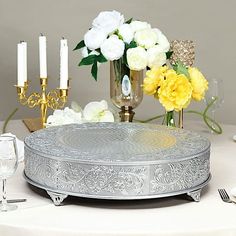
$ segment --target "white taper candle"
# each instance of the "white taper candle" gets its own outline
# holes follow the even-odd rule
[[[23,50],[23,45],[20,43],[18,43],[17,46],[17,85],[20,86],[24,86],[24,61],[23,57],[24,59]]]
[[[46,38],[45,36],[41,34],[39,37],[39,52],[40,68],[40,78],[47,78],[47,61],[46,44]]]
[[[23,74],[24,82],[27,82],[27,43],[25,42],[20,43],[22,44],[23,50]]]
[[[68,87],[68,49],[67,40],[65,39],[61,39],[60,44],[60,89],[67,89]]]

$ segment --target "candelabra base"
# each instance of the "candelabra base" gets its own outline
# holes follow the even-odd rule
[[[42,129],[42,121],[40,117],[36,118],[31,118],[23,119],[23,122],[27,128],[30,132],[34,132],[40,129]]]

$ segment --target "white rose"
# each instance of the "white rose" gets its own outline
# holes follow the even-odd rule
[[[118,30],[119,35],[121,35],[123,39],[123,41],[129,44],[133,39],[134,35],[134,32],[131,26],[129,25],[131,24],[124,24],[120,26]]]
[[[160,47],[161,47],[164,52],[168,52],[170,48],[170,44],[167,38],[166,37],[159,29],[155,28],[152,30],[154,30],[157,36],[157,42]]]
[[[87,47],[83,47],[81,50],[81,53],[83,58],[88,56],[91,55],[99,55],[99,53],[98,52],[94,50],[89,53],[88,52],[88,48]]]
[[[90,50],[94,50],[100,48],[101,44],[103,43],[107,36],[103,31],[95,28],[91,28],[84,36],[84,40],[85,44]]]
[[[135,48],[131,48],[127,50],[127,61],[130,69],[133,70],[139,71],[144,69],[147,65],[148,58],[147,57],[147,53],[145,49],[141,47],[137,47]]]
[[[155,46],[147,50],[148,60],[148,67],[151,67],[149,68],[155,67],[153,66],[159,67],[165,64],[167,59],[166,57],[166,53],[164,52],[163,51],[161,47],[158,46],[160,45],[155,45]]]
[[[114,122],[114,117],[112,113],[108,109],[108,105],[106,101],[103,100],[99,102],[91,102],[86,105],[83,111],[84,120],[88,121],[89,122]]]
[[[136,32],[134,38],[136,42],[139,46],[142,46],[146,48],[147,49],[153,47],[157,42],[157,35],[154,30],[150,29],[142,29],[144,30],[140,30]]]
[[[100,12],[98,16],[94,19],[92,24],[94,28],[100,29],[106,33],[107,35],[113,32],[119,28],[119,26],[123,24],[124,22],[124,16],[120,13],[116,11],[102,11],[104,12]]]
[[[117,60],[122,57],[122,56],[124,52],[125,46],[123,41],[118,38],[119,37],[115,35],[113,35],[108,38],[108,40],[107,38],[101,46],[101,52],[107,60],[112,60],[110,61]]]
[[[82,113],[80,112],[76,112],[73,110],[67,107],[63,110],[55,110],[53,114],[48,117],[46,126],[48,127],[52,126],[63,125],[67,124],[78,123],[78,124],[82,123]]]
[[[132,21],[130,24],[130,25],[134,32],[144,29],[151,28],[151,25],[146,22],[138,21]]]

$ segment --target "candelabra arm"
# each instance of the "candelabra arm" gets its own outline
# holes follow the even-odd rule
[[[63,108],[67,100],[68,94],[68,89],[69,88],[63,89],[52,90],[48,93],[46,92],[47,84],[47,78],[40,78],[41,92],[41,94],[37,93],[32,93],[28,98],[26,94],[28,88],[28,84],[29,83],[25,82],[24,86],[16,86],[17,90],[18,98],[21,104],[23,105],[27,105],[31,108],[36,107],[34,106],[39,106],[41,111],[41,117],[42,127],[44,128],[46,127],[47,115],[47,109],[50,108],[54,110],[61,108]],[[68,83],[68,87],[69,87],[69,81]]]
[[[68,93],[68,89],[60,89],[58,90],[54,90],[50,91],[47,95],[48,107],[49,107],[54,110],[61,108],[63,108],[65,104],[67,101]]]

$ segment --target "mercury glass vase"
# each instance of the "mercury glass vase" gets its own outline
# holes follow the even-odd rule
[[[124,62],[123,58],[110,62],[110,97],[112,102],[115,106],[121,110],[119,113],[121,122],[132,122],[135,112],[133,111],[141,102],[143,98],[143,91],[141,86],[143,82],[143,70],[141,71],[130,70]]]
[[[183,63],[186,67],[192,66],[194,62],[195,58],[195,46],[193,41],[191,40],[173,40],[170,45],[170,51],[172,51],[173,52],[170,58],[170,62],[172,65],[178,62],[178,61]],[[183,109],[179,111],[179,120],[178,124],[179,128],[183,128]]]

